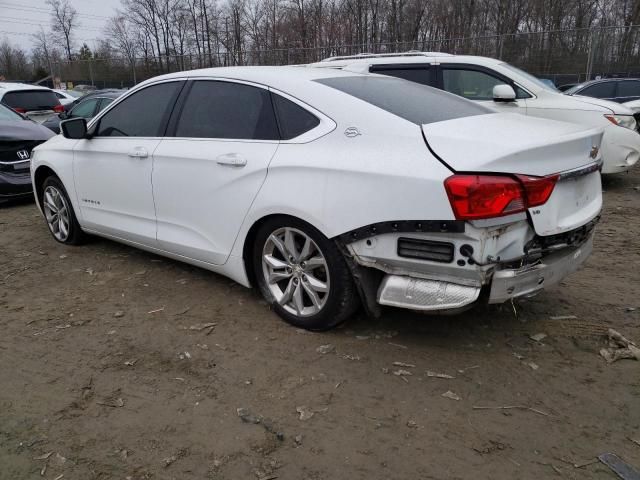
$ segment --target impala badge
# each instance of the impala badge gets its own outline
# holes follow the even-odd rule
[[[598,155],[599,151],[599,147],[597,146],[592,146],[589,156],[591,157],[589,158],[595,159]]]
[[[21,150],[17,151],[17,157],[21,160],[28,160],[30,157],[30,153],[26,150]]]
[[[344,132],[345,136],[349,137],[347,138],[353,138],[363,134],[359,131],[357,127],[348,127]]]

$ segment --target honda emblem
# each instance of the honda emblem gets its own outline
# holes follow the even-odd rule
[[[17,157],[21,160],[28,160],[30,159],[30,155],[29,151],[25,150],[20,150],[18,151],[17,152]]]

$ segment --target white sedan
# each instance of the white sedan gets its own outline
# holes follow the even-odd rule
[[[235,67],[175,73],[148,80],[120,98],[87,124],[82,117],[61,122],[62,134],[35,149],[31,169],[37,201],[55,241],[78,245],[87,234],[99,235],[221,273],[248,287],[256,286],[279,315],[294,325],[315,330],[331,328],[350,316],[361,302],[374,315],[384,305],[434,312],[465,310],[480,301],[498,303],[539,292],[578,268],[591,252],[594,227],[602,205],[599,149],[603,130],[494,111],[449,93],[390,77],[302,67]]]

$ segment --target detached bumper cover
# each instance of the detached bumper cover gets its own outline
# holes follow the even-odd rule
[[[593,234],[580,246],[562,249],[562,250],[544,257],[536,264],[521,267],[523,268],[499,270],[493,274],[489,299],[489,303],[502,303],[512,298],[533,295],[543,289],[557,284],[568,275],[576,271],[591,254],[593,247]]]

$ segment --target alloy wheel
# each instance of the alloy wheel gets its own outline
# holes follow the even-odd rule
[[[43,206],[45,215],[50,231],[59,242],[64,242],[68,239],[70,232],[70,214],[69,207],[65,198],[61,191],[54,186],[49,185],[45,188],[43,198]]]
[[[270,234],[265,243],[262,254],[262,269],[265,281],[277,303],[290,313],[302,317],[314,315],[321,311],[329,297],[330,287],[329,269],[324,255],[316,243],[306,234],[300,230],[294,228],[284,227],[276,230]]]

